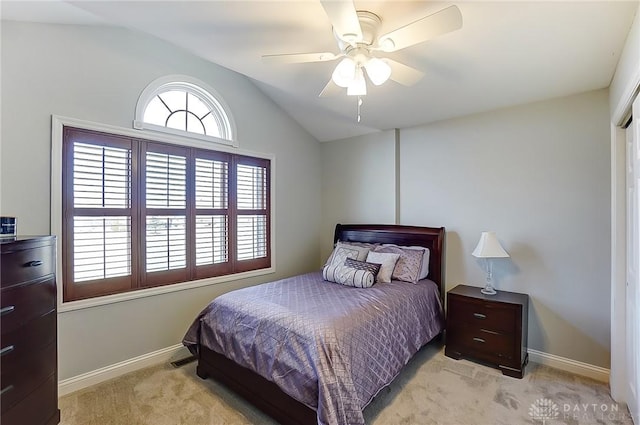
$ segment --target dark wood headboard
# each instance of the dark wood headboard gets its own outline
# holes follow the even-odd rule
[[[441,298],[444,298],[444,241],[445,231],[444,227],[437,228],[399,225],[341,224],[336,224],[334,236],[334,242],[340,241],[349,242],[386,243],[407,246],[421,246],[430,249],[428,278],[433,281],[439,286]]]

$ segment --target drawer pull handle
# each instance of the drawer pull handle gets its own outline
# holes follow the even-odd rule
[[[473,340],[474,341],[478,343],[485,343],[485,340],[481,338],[474,337]]]
[[[0,395],[4,395],[7,392],[13,389],[15,387],[12,385],[10,385],[4,388],[0,391]]]
[[[7,314],[11,313],[15,310],[15,306],[13,305],[9,305],[11,306],[2,307],[4,308],[0,309],[0,316],[3,316]]]
[[[478,319],[486,319],[486,315],[479,313],[473,313],[473,316]]]
[[[37,267],[42,265],[44,261],[40,260],[32,260],[34,261],[30,261],[24,264],[25,267]]]
[[[0,350],[0,356],[3,356],[11,352],[15,349],[14,345],[10,345],[6,347],[5,347]]]

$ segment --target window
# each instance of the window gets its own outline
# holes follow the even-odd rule
[[[270,161],[266,159],[144,140],[65,126],[63,130],[63,292],[64,302],[270,267]]]
[[[137,103],[134,127],[140,129],[149,129],[174,134],[183,135],[187,132],[189,137],[197,138],[236,146],[235,141],[235,130],[231,115],[227,112],[227,108],[218,96],[214,96],[212,88],[205,89],[205,84],[190,77],[175,75],[161,78],[151,83],[142,93]]]

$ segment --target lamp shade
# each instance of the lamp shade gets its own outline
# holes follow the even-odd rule
[[[356,63],[349,57],[345,58],[337,65],[332,74],[332,79],[336,85],[345,88],[350,86],[354,80],[356,72]]]
[[[495,232],[489,231],[485,232],[482,232],[480,239],[476,247],[472,253],[473,256],[479,258],[501,258],[510,257],[508,253],[504,249],[501,245],[496,236]]]
[[[370,58],[364,66],[370,79],[374,85],[378,86],[382,84],[387,81],[390,77],[391,73],[391,67],[387,63],[382,60],[378,58]]]

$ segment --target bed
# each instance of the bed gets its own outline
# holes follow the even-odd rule
[[[211,378],[227,386],[282,424],[364,424],[362,412],[379,391],[390,383],[414,354],[425,344],[441,334],[444,328],[442,307],[444,262],[444,228],[436,228],[394,225],[345,225],[337,224],[333,240],[348,243],[391,244],[429,248],[429,276],[415,284],[404,282],[378,283],[367,289],[354,288],[323,281],[320,271],[230,292],[215,299],[196,318],[182,341],[198,358],[197,373],[202,379]]]

